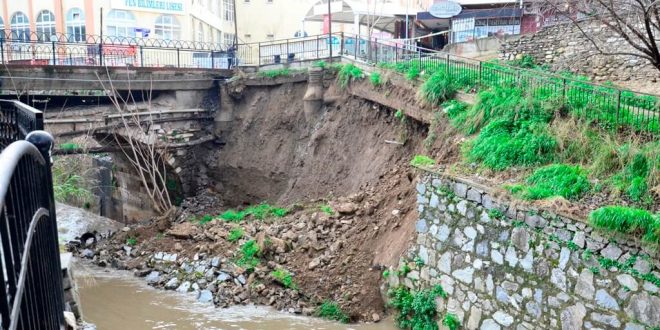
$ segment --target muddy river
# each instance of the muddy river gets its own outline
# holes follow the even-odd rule
[[[281,329],[320,329],[335,330],[344,329],[367,330],[392,330],[397,329],[393,322],[387,320],[374,324],[347,325],[280,312],[266,307],[246,306],[238,306],[226,309],[218,309],[211,305],[198,303],[192,293],[184,294],[154,289],[148,286],[140,279],[134,278],[129,273],[94,269],[78,269],[76,274],[85,321],[95,324],[99,330],[178,329],[184,330],[201,329],[230,329],[234,330]]]

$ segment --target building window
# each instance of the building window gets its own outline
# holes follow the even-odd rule
[[[163,39],[168,40],[179,40],[181,37],[181,27],[178,21],[175,16],[169,15],[162,15],[156,19],[155,26],[155,35]]]
[[[233,45],[235,40],[234,34],[230,33],[224,33],[224,45],[227,47],[229,47]]]
[[[196,41],[200,42],[204,42],[204,28],[202,22],[199,22],[196,34]]]
[[[84,42],[86,38],[85,18],[83,13],[81,9],[77,8],[73,8],[68,11],[66,18],[66,28],[67,38],[69,41],[80,42]]]
[[[122,10],[111,10],[107,16],[107,23],[106,27],[108,36],[123,37],[136,37],[135,30],[136,21],[134,16],[131,12]]]
[[[52,36],[56,35],[55,26],[55,18],[53,13],[47,10],[44,10],[39,13],[36,23],[36,27],[37,37],[38,41],[50,41]]]
[[[11,29],[11,38],[15,40],[26,41],[30,41],[30,29],[29,20],[27,16],[22,12],[17,12],[12,15],[10,27]]]
[[[235,12],[234,4],[233,0],[224,0],[224,19],[227,21],[234,21],[234,10]]]

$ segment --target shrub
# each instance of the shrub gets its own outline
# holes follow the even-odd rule
[[[466,118],[468,106],[464,103],[460,102],[456,100],[451,100],[442,104],[442,108],[444,113],[446,113],[452,126],[457,127],[461,127],[464,123]]]
[[[296,285],[293,281],[291,273],[289,272],[285,269],[281,268],[277,268],[277,269],[271,272],[271,276],[278,282],[282,284],[284,287],[293,289],[297,289]]]
[[[234,227],[236,228],[231,229],[227,239],[230,242],[235,242],[239,240],[243,237],[244,233],[243,229],[239,227]]]
[[[226,221],[234,222],[238,222],[244,219],[248,216],[252,216],[254,219],[261,220],[268,217],[272,216],[277,217],[282,217],[288,214],[289,210],[282,208],[272,206],[266,203],[262,203],[262,204],[250,206],[245,209],[241,211],[232,210],[228,210],[219,215],[220,218]]]
[[[457,91],[457,88],[450,77],[449,77],[445,71],[437,71],[428,78],[421,86],[419,90],[419,97],[425,102],[434,106],[438,105],[447,100],[451,99]]]
[[[446,326],[450,330],[456,330],[460,328],[460,322],[458,318],[455,314],[449,313],[447,313],[444,318],[442,324]]]
[[[128,237],[126,241],[126,245],[130,246],[134,246],[137,245],[137,238],[133,237]]]
[[[363,78],[363,71],[358,67],[350,63],[343,66],[339,71],[337,78],[340,88],[346,88],[349,84],[351,80],[355,81]]]
[[[325,69],[327,65],[327,63],[325,61],[321,60],[316,62],[313,64],[313,67],[317,67]]]
[[[376,87],[380,86],[383,83],[382,80],[381,74],[378,72],[372,72],[370,76],[370,81],[373,86]]]
[[[64,143],[60,145],[60,148],[63,150],[74,150],[80,148],[80,147],[78,144],[69,142],[68,143]]]
[[[203,225],[210,222],[214,220],[213,216],[209,215],[210,214],[206,214],[201,217],[198,221],[200,225]]]
[[[317,308],[315,312],[315,316],[344,323],[349,323],[349,318],[347,314],[343,312],[337,303],[326,300]]]
[[[660,243],[660,221],[654,217],[651,213],[645,210],[619,206],[606,206],[593,211],[589,216],[589,221],[592,226],[596,228],[607,232],[614,233],[637,235],[642,236],[646,242],[656,244]]]
[[[422,155],[415,155],[413,159],[411,160],[410,164],[415,167],[426,167],[435,165],[435,161],[432,159],[426,156]]]
[[[239,253],[239,258],[236,263],[239,267],[245,267],[248,271],[252,271],[259,263],[259,259],[260,251],[258,246],[255,240],[249,240],[241,246]]]
[[[423,290],[412,293],[408,288],[401,286],[389,292],[390,299],[390,306],[398,310],[398,314],[396,318],[397,325],[403,329],[438,329],[436,318],[437,316],[435,299],[438,297],[446,298],[446,294],[440,285],[438,285],[430,290]]]
[[[528,199],[534,200],[547,198],[553,196],[561,196],[567,199],[576,199],[580,197],[590,189],[590,183],[584,170],[578,166],[573,166],[562,164],[554,164],[537,169],[526,181],[529,186],[522,188],[522,197]]]

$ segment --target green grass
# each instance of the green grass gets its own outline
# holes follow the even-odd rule
[[[453,98],[458,89],[452,78],[448,76],[445,71],[438,71],[432,75],[420,86],[419,93],[419,97],[428,104],[435,106],[439,105],[443,102]]]
[[[418,66],[410,66],[407,71],[405,76],[407,80],[412,81],[416,80],[420,75],[420,70]]]
[[[415,155],[411,161],[410,164],[415,167],[427,167],[435,165],[435,161],[427,156],[421,155]]]
[[[342,89],[347,87],[351,81],[361,80],[364,76],[363,70],[351,63],[343,65],[343,66],[338,73],[337,80],[339,85]]]
[[[284,69],[276,69],[260,71],[258,72],[258,76],[262,77],[271,78],[271,79],[279,77],[288,77],[296,73],[301,72],[298,70],[294,70],[286,68],[282,68]]]
[[[79,149],[80,147],[78,144],[69,142],[68,143],[64,143],[60,144],[60,149],[65,150],[72,150]]]
[[[337,321],[344,323],[348,323],[350,319],[348,315],[342,310],[336,302],[326,300],[319,306],[317,308],[315,312],[315,316],[330,320]]]
[[[579,166],[573,166],[562,164],[554,164],[536,169],[531,176],[526,179],[526,186],[521,186],[517,194],[526,199],[534,200],[543,199],[555,196],[560,196],[570,200],[578,199],[590,190],[591,186],[584,170]]]
[[[450,330],[455,330],[459,329],[461,325],[460,321],[456,315],[448,312],[445,316],[442,323],[444,325]]]
[[[85,180],[82,176],[76,174],[68,173],[64,170],[57,167],[53,167],[53,187],[55,199],[56,201],[65,203],[75,201],[82,204],[91,202],[93,199],[93,193],[86,187]]]
[[[283,217],[289,212],[286,208],[275,207],[270,205],[266,203],[250,206],[241,211],[231,209],[224,212],[219,215],[219,219],[220,218],[226,221],[233,222],[239,222],[245,219],[246,217],[251,216],[253,219],[260,220],[270,217]]]
[[[128,237],[126,241],[126,245],[130,246],[134,246],[137,245],[137,238],[133,237]]]
[[[446,299],[447,296],[442,287],[438,285],[433,288],[414,292],[406,287],[401,286],[390,290],[388,294],[390,298],[390,306],[397,310],[398,314],[396,318],[396,322],[399,327],[403,329],[438,329],[436,305],[435,301],[436,297],[441,297]]]
[[[214,220],[215,218],[212,216],[208,214],[206,214],[204,215],[198,219],[196,219],[200,225],[203,225],[208,223]]]
[[[243,229],[239,227],[236,227],[231,229],[227,238],[227,241],[232,242],[236,242],[241,239],[244,235],[244,231]]]
[[[258,246],[255,240],[249,240],[242,245],[240,249],[238,258],[236,262],[238,266],[246,268],[250,273],[260,262],[260,251]]]
[[[383,81],[380,73],[378,72],[372,72],[370,76],[370,80],[371,84],[375,87],[382,85]]]
[[[277,268],[277,269],[271,272],[271,276],[278,282],[284,286],[284,287],[293,289],[297,289],[297,285],[293,282],[293,279],[291,273],[285,269],[281,268]]]
[[[593,211],[589,216],[589,223],[596,228],[610,233],[627,234],[642,237],[644,242],[656,245],[660,244],[660,216],[653,216],[650,212],[645,210],[620,206],[606,206]]]

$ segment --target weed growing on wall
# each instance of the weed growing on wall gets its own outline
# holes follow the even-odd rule
[[[390,306],[396,309],[398,313],[396,320],[398,326],[403,329],[438,329],[436,306],[435,297],[441,297],[446,299],[447,295],[440,285],[436,285],[433,289],[428,289],[414,292],[410,291],[407,287],[401,286],[395,289],[391,289],[388,294],[390,298]]]
[[[317,308],[315,312],[315,316],[330,320],[338,321],[344,323],[348,323],[349,319],[348,315],[344,312],[342,310],[336,302],[326,300]]]
[[[456,315],[451,313],[447,313],[444,318],[442,324],[446,326],[449,330],[455,330],[459,329],[461,325],[460,321]]]
[[[335,211],[332,208],[332,207],[326,204],[322,204],[324,205],[319,206],[319,210],[323,212],[328,215],[334,215]]]

